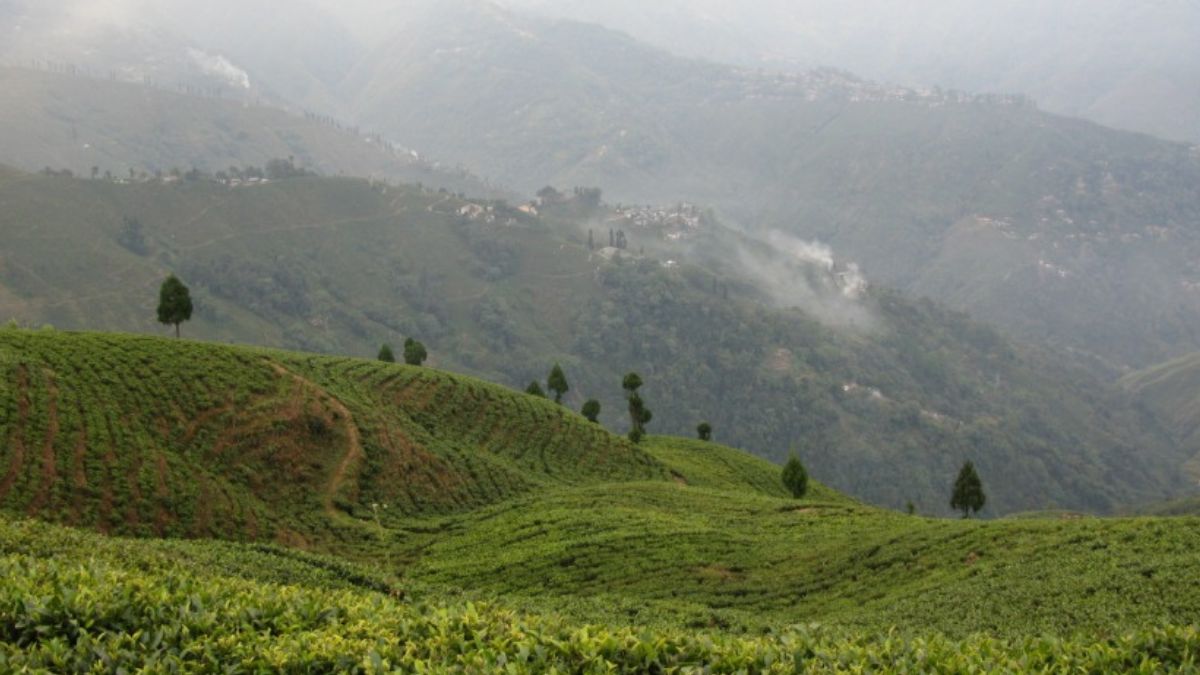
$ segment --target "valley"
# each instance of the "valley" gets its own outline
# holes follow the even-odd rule
[[[988,7],[920,0],[899,9],[876,3],[576,0],[210,0],[0,0],[0,601],[0,673],[383,673],[1188,673],[1200,670],[1200,266],[1200,151],[1194,143],[1194,7],[1115,0]]]

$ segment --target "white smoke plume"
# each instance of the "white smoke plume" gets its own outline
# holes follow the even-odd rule
[[[222,55],[214,55],[195,48],[188,48],[189,56],[205,75],[221,79],[232,85],[247,90],[251,89],[251,83],[249,75],[246,71],[238,67]]]
[[[744,247],[739,250],[738,257],[743,274],[755,283],[779,306],[799,309],[834,327],[873,331],[878,322],[866,294],[869,285],[856,263],[836,261],[831,247],[820,242],[807,241],[779,232],[771,232],[765,239],[780,255],[770,255]]]

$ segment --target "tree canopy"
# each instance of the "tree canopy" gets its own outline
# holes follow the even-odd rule
[[[407,338],[404,347],[404,360],[407,365],[418,366],[423,365],[428,355],[424,344],[412,338]]]
[[[171,273],[161,285],[157,312],[158,322],[168,325],[174,325],[177,339],[180,336],[180,323],[190,320],[193,310],[193,305],[188,287],[181,282],[175,275]]]
[[[385,342],[380,348],[379,352],[377,357],[379,361],[390,363],[395,363],[396,359],[393,351],[390,345]]]
[[[555,403],[561,403],[563,395],[570,389],[565,374],[560,365],[557,362],[552,369],[547,382],[548,389],[555,393]]]
[[[972,462],[966,461],[960,471],[955,482],[950,503],[951,507],[963,511],[963,518],[968,518],[972,512],[976,513],[986,504],[986,496],[983,490],[981,481]]]
[[[581,412],[583,416],[591,422],[598,423],[598,416],[601,411],[601,405],[599,401],[595,399],[589,399],[583,406]]]
[[[806,494],[808,485],[808,476],[807,471],[803,464],[797,455],[794,452],[789,458],[782,471],[782,482],[796,500],[802,497]]]

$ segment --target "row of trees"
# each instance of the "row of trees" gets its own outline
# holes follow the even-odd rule
[[[646,426],[653,419],[653,413],[646,405],[639,392],[644,382],[636,372],[630,372],[623,378],[622,385],[626,397],[630,423],[629,439],[635,443],[639,443],[646,433]],[[549,374],[544,389],[541,382],[534,380],[525,389],[526,394],[543,398],[548,398],[546,391],[553,392],[555,403],[562,404],[563,396],[571,389],[561,364],[555,363]],[[595,399],[588,399],[581,408],[581,414],[591,422],[598,423],[598,417],[601,411],[601,403]],[[703,421],[697,428],[698,439],[709,442],[712,438],[712,425]]]
[[[406,339],[403,348],[403,356],[405,364],[412,366],[422,366],[428,357],[427,349],[423,343],[410,337]],[[396,363],[396,357],[392,348],[389,343],[384,343],[380,348],[377,357],[379,361],[390,363]]]

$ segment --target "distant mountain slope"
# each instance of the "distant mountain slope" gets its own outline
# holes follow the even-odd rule
[[[1163,419],[1166,424],[1175,434],[1182,449],[1195,456],[1186,464],[1192,480],[1200,481],[1200,354],[1192,354],[1125,376],[1120,383],[1145,406]]]
[[[534,20],[484,4],[450,3],[409,24],[356,67],[341,89],[364,124],[402,134],[409,142],[529,192],[547,184],[601,186],[613,202],[667,202],[682,199],[717,207],[722,214],[754,231],[780,230],[831,244],[843,256],[861,262],[870,278],[946,302],[1028,337],[1098,354],[1116,367],[1145,365],[1200,348],[1200,278],[1192,263],[1200,250],[1200,153],[1195,149],[1043,113],[1019,98],[979,97],[933,90],[876,85],[833,70],[778,76],[676,58],[611,31],[581,24]]]
[[[326,174],[382,177],[443,187],[484,195],[494,190],[463,171],[438,166],[339,126],[329,120],[290,114],[276,108],[209,96],[191,95],[135,84],[21,68],[0,68],[0,85],[7,93],[0,101],[0,161],[32,171],[47,167],[87,176],[93,166],[118,178],[128,177],[130,170],[153,173],[196,168],[213,172],[231,167],[262,166],[271,159],[293,157],[300,166]]]
[[[1029,0],[984,4],[937,0],[906,6],[885,0],[856,0],[838,3],[790,0],[754,0],[746,3],[723,0],[661,0],[651,3],[628,0],[501,0],[501,4],[608,26],[683,56],[774,68],[833,66],[881,81],[975,91],[1025,93],[1048,110],[1173,139],[1200,144],[1200,8],[1185,0],[1148,3],[1135,0],[1070,0],[1051,3]]]
[[[1187,457],[1171,445],[1160,427],[1119,392],[1055,355],[1023,346],[965,317],[877,286],[823,309],[810,298],[836,279],[828,268],[750,258],[787,282],[772,299],[740,275],[744,265],[716,239],[704,257],[687,252],[709,236],[697,234],[676,245],[650,229],[629,225],[630,249],[613,261],[588,249],[579,223],[556,216],[534,217],[500,203],[464,200],[447,193],[344,179],[299,178],[236,188],[203,180],[125,184],[20,174],[0,184],[0,231],[6,243],[0,254],[0,319],[75,328],[159,332],[153,307],[162,276],[174,270],[193,288],[198,308],[184,335],[367,357],[412,335],[430,345],[433,364],[465,370],[521,389],[562,362],[572,386],[564,401],[574,409],[593,396],[603,402],[602,422],[617,431],[627,424],[620,378],[631,369],[644,375],[646,400],[655,414],[650,431],[691,436],[700,421],[710,421],[718,439],[779,462],[794,447],[825,482],[869,501],[899,507],[911,499],[926,512],[946,513],[949,484],[964,458],[975,459],[989,485],[989,513],[1057,507],[1100,511],[1177,496],[1188,488],[1176,469]],[[858,326],[833,323],[829,311],[859,318]],[[591,223],[613,217],[601,207]],[[643,244],[658,258],[636,256]]]

